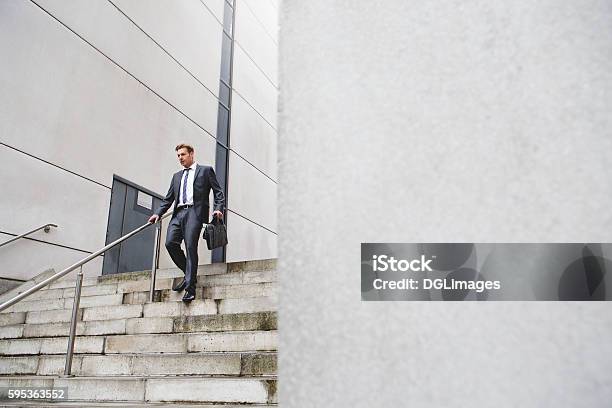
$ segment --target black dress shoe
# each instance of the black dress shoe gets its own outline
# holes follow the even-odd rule
[[[184,302],[190,302],[194,300],[195,298],[195,294],[186,293],[183,297],[182,300]]]
[[[183,279],[178,285],[172,288],[172,290],[178,292],[183,291],[186,287],[186,281]]]

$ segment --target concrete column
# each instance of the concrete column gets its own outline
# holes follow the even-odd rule
[[[280,403],[285,407],[321,406],[376,407],[606,406],[612,397],[610,370],[612,363],[612,316],[606,303],[361,303],[360,298],[360,242],[610,242],[612,227],[612,1],[443,1],[439,2],[287,0],[281,8],[279,180],[279,252],[282,281],[281,315]]]

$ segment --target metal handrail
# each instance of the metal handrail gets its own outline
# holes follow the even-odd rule
[[[47,233],[50,231],[50,227],[58,227],[58,225],[53,223],[48,223],[43,225],[25,233],[10,239],[4,242],[0,243],[0,247],[1,247],[17,240],[38,231],[42,229]]]
[[[11,306],[64,276],[76,269],[80,268],[76,281],[69,338],[64,375],[71,376],[71,369],[74,344],[76,333],[76,327],[83,275],[82,270],[83,265],[136,234],[152,225],[156,225],[156,232],[155,236],[150,293],[149,299],[152,303],[155,286],[155,280],[159,257],[159,243],[161,235],[161,227],[163,219],[171,215],[173,213],[168,213],[161,217],[154,223],[147,223],[126,234],[97,251],[59,272],[44,280],[0,305],[0,312]]]

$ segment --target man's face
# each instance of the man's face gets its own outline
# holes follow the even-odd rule
[[[177,155],[180,163],[183,167],[189,167],[193,164],[194,160],[194,152],[188,152],[187,148],[182,148],[177,151]]]

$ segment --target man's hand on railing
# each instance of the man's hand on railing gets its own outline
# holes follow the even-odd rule
[[[148,222],[150,223],[154,223],[158,221],[159,220],[159,216],[157,214],[153,214],[149,219]]]

